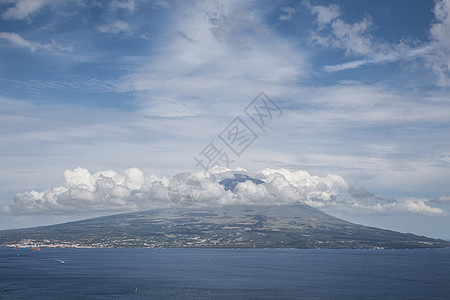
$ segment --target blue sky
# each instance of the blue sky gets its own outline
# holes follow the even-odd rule
[[[264,131],[254,130],[258,137],[239,157],[230,152],[232,162],[228,167],[264,179],[267,184],[263,187],[241,184],[236,195],[227,193],[207,184],[206,199],[216,199],[220,203],[289,203],[297,199],[348,220],[369,225],[449,239],[450,168],[450,1],[217,1],[115,1],[0,0],[0,208],[0,229],[55,223],[117,212],[170,205],[164,190],[171,176],[183,172],[202,172],[193,160],[212,140],[221,145],[218,136],[237,116],[250,123],[243,109],[263,90],[283,111],[282,115],[273,119]],[[213,171],[229,177],[229,170]]]

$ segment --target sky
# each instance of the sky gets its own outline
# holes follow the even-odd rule
[[[97,216],[173,205],[167,193],[174,175],[187,172],[201,180],[202,196],[197,205],[260,204],[285,204],[302,202],[344,219],[361,224],[440,238],[450,239],[450,67],[450,0],[344,1],[161,1],[120,0],[106,1],[72,0],[0,0],[0,229],[52,224]],[[245,174],[265,182],[261,185],[250,181],[239,183],[233,191],[225,191],[217,180],[233,177],[235,173]]]

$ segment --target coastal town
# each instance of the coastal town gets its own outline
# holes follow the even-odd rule
[[[230,240],[217,239],[209,240],[204,238],[196,237],[186,239],[175,239],[175,235],[170,235],[166,237],[172,241],[156,242],[144,241],[140,239],[131,239],[127,238],[123,239],[106,239],[102,242],[94,242],[87,240],[64,241],[47,239],[40,240],[28,239],[24,239],[17,243],[4,244],[3,246],[15,248],[15,250],[21,250],[30,249],[34,251],[39,251],[43,248],[171,248],[194,247],[253,247],[253,245],[243,242],[241,238],[234,241]]]

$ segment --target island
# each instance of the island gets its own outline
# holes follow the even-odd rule
[[[450,247],[450,242],[407,233],[403,233],[355,224],[337,218],[304,204],[293,204],[289,205],[266,206],[254,205],[236,205],[216,207],[176,207],[164,209],[156,209],[95,218],[55,225],[0,231],[0,246],[24,248],[39,247],[112,248],[117,247],[140,248],[211,247],[222,248],[322,248],[345,249],[387,249],[410,248],[435,248]]]

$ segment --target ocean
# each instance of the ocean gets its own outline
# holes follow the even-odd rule
[[[383,250],[273,249],[69,249],[45,248],[40,252],[27,249],[16,251],[11,248],[0,248],[0,299],[450,299],[450,249]]]

